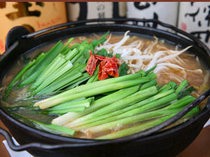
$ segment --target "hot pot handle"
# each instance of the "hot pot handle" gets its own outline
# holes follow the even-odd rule
[[[54,149],[52,148],[58,145],[50,145],[38,143],[32,143],[21,145],[16,144],[13,139],[10,133],[2,128],[0,126],[0,134],[3,135],[6,140],[8,145],[12,150],[17,151],[23,151],[27,150],[31,148],[35,148],[50,149]]]
[[[14,151],[23,151],[28,150],[32,148],[43,149],[56,149],[64,147],[69,147],[72,145],[68,144],[63,144],[53,145],[38,143],[31,143],[20,145],[16,144],[16,142],[14,142],[14,141],[11,134],[7,131],[0,127],[0,134],[3,135],[6,140],[9,147]]]
[[[11,134],[7,131],[0,127],[0,134],[3,135],[6,140],[9,147],[14,151],[23,151],[28,150],[34,148],[44,150],[42,149],[46,150],[50,150],[59,149],[67,148],[82,147],[86,146],[87,144],[88,143],[80,143],[64,144],[52,144],[36,143],[30,143],[19,145],[15,143],[13,139]],[[92,144],[94,145],[97,143],[93,142],[88,144],[88,145],[90,145]]]
[[[15,151],[19,151],[26,150],[23,148],[21,148],[21,146],[15,144],[12,138],[12,136],[8,133],[9,132],[0,127],[0,134],[3,135],[7,142],[10,148]]]
[[[9,31],[6,37],[6,42],[5,47],[6,49],[2,56],[1,54],[0,57],[0,71],[4,71],[6,66],[8,66],[8,62],[11,62],[10,58],[15,58],[19,56],[22,53],[29,49],[31,44],[29,44],[33,42],[33,39],[28,39],[24,38],[25,35],[30,34],[31,31],[25,27],[23,26],[15,26]]]
[[[32,148],[45,149],[54,149],[61,148],[66,146],[68,147],[71,145],[69,144],[63,144],[53,145],[38,143],[31,143],[20,145],[16,144],[13,139],[11,134],[7,131],[0,127],[0,134],[3,135],[6,140],[8,145],[12,150],[17,151],[24,151]]]
[[[16,26],[11,29],[10,30],[7,35],[6,40],[6,49],[8,49],[14,42],[18,40],[24,35],[31,33],[31,31],[29,31],[26,27],[22,26]]]

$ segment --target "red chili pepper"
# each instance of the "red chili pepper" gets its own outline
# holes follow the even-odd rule
[[[104,71],[104,67],[106,63],[103,61],[101,62],[100,63],[99,67],[98,78],[99,80],[103,80],[109,77],[105,70]]]
[[[95,55],[96,59],[97,59],[101,61],[104,61],[102,60],[106,59],[106,57],[98,55]]]
[[[116,57],[113,57],[111,58],[98,55],[91,54],[93,53],[91,51],[90,53],[90,57],[87,63],[86,70],[88,73],[88,74],[92,76],[94,72],[96,69],[97,63],[99,63],[99,67],[98,78],[99,80],[103,80],[109,77],[109,76],[113,77],[117,77],[119,76],[118,69],[118,61]]]
[[[99,69],[99,74],[98,76],[99,80],[103,80],[109,77],[110,76],[114,77],[118,77],[119,76],[118,69],[118,62],[116,58],[115,57],[109,58],[107,56],[105,60],[104,58],[104,60],[100,62]]]
[[[92,76],[96,68],[98,60],[95,56],[95,55],[92,54],[92,52],[90,52],[90,56],[87,63],[86,70],[88,73],[88,74]]]

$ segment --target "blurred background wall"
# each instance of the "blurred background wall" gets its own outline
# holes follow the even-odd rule
[[[1,29],[0,38],[0,54],[4,52],[4,48],[6,35],[11,28],[18,25],[23,25],[27,27],[33,31],[35,31],[54,25],[66,22],[96,18],[147,18],[159,20],[163,22],[171,24],[181,29],[194,35],[205,43],[210,47],[210,2],[67,2],[69,3],[61,2],[0,2],[0,31]],[[154,25],[153,27],[158,27]]]

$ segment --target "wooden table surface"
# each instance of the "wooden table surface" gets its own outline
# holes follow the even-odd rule
[[[210,157],[210,126],[204,128],[199,135],[189,147],[185,149],[182,153],[181,153],[176,157]],[[0,157],[10,157],[5,147],[2,142],[4,139],[0,134]],[[0,127],[6,128],[2,123],[0,120]]]

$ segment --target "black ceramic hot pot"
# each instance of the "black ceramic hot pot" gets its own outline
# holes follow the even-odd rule
[[[94,140],[71,138],[53,134],[36,129],[24,124],[13,117],[0,106],[0,118],[10,131],[11,135],[3,129],[0,129],[0,132],[5,138],[12,149],[17,151],[24,150],[29,151],[32,155],[44,157],[48,156],[53,157],[61,157],[65,156],[72,157],[140,157],[170,157],[175,156],[191,143],[199,133],[210,116],[210,103],[207,103],[206,106],[200,114],[182,124],[165,131],[158,132],[149,130],[150,132],[137,134],[113,140]],[[40,47],[45,46],[60,39],[65,39],[74,36],[86,35],[93,33],[104,33],[108,31],[115,33],[122,33],[130,29],[131,34],[151,38],[155,36],[171,44],[185,47],[192,45],[189,52],[196,54],[205,66],[210,70],[210,50],[202,43],[191,35],[178,29],[175,27],[158,21],[138,19],[106,19],[102,20],[89,20],[63,24],[45,29],[34,33],[29,33],[24,27],[16,27],[10,31],[7,37],[6,51],[0,60],[0,80],[1,80],[21,54],[28,53],[38,50]],[[12,135],[17,140],[20,145],[15,145],[11,139]],[[152,26],[157,26],[164,29],[153,28]],[[148,27],[149,24],[152,27]]]

